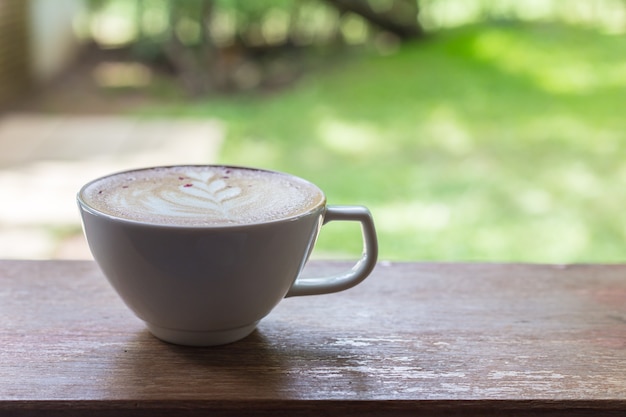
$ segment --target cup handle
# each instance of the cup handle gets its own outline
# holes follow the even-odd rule
[[[376,232],[370,211],[366,207],[358,206],[327,206],[323,224],[333,221],[360,221],[363,240],[363,252],[359,261],[349,270],[334,276],[318,278],[297,278],[285,297],[334,293],[348,289],[360,283],[369,275],[376,265],[378,254],[378,245]]]

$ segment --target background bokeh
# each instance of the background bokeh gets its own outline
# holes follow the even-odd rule
[[[518,262],[622,262],[626,257],[624,209],[626,201],[626,121],[622,104],[626,95],[626,2],[618,0],[575,1],[345,0],[275,0],[263,2],[224,0],[143,0],[59,1],[51,13],[50,2],[1,0],[0,21],[0,53],[0,64],[0,196],[0,257],[86,257],[73,199],[77,185],[102,172],[144,164],[194,162],[248,165],[291,172],[319,184],[333,204],[367,204],[377,221],[382,259],[408,260]],[[352,225],[329,224],[321,235],[316,257],[351,257],[361,250]],[[19,134],[43,121],[57,127]],[[46,199],[29,198],[28,183],[40,197],[43,182]]]

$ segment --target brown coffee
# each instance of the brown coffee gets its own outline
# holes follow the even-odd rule
[[[318,187],[302,179],[282,173],[245,168],[218,166],[177,166],[141,169],[114,174],[89,183],[79,192],[79,197],[95,210],[117,217],[140,222],[154,224],[189,226],[238,225],[268,222],[298,216],[324,204],[326,199]]]

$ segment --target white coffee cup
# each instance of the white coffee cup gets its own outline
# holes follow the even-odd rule
[[[370,212],[363,206],[329,206],[322,191],[311,183],[289,174],[243,167],[184,166],[154,167],[122,172],[93,180],[82,187],[77,196],[84,232],[94,258],[108,280],[129,308],[145,322],[150,332],[158,338],[175,344],[199,346],[219,345],[236,341],[249,335],[260,321],[285,297],[331,293],[349,289],[364,280],[375,267],[378,251],[376,232]],[[364,249],[360,260],[346,273],[320,278],[298,278],[311,253],[322,225],[331,221],[355,221],[361,224]]]

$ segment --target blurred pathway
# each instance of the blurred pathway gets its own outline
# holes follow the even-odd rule
[[[0,258],[44,259],[49,258],[91,258],[81,233],[75,197],[77,191],[84,183],[98,176],[116,171],[154,165],[214,163],[224,135],[222,127],[216,120],[152,119],[148,120],[114,116],[48,116],[36,114],[16,113],[0,116]]]

